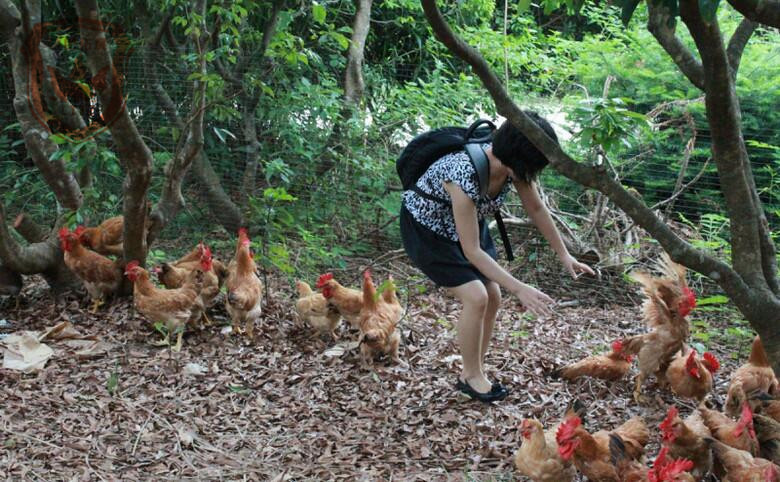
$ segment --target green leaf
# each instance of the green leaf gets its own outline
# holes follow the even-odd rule
[[[113,395],[116,391],[118,387],[118,372],[114,370],[108,379],[107,384],[107,389],[109,393],[109,394]]]
[[[640,2],[640,0],[623,0],[622,7],[621,15],[621,19],[624,25],[627,27],[636,9]]]
[[[529,10],[531,4],[531,0],[520,0],[518,4],[518,13],[523,13],[528,10]]]
[[[708,23],[712,23],[715,19],[720,0],[698,0],[699,8],[703,19]]]
[[[711,296],[697,300],[697,306],[702,306],[714,304],[726,304],[729,302],[729,298],[725,296],[721,295],[715,295]]]
[[[312,7],[312,11],[314,19],[317,23],[324,24],[326,17],[326,11],[325,7],[319,4],[314,3]]]

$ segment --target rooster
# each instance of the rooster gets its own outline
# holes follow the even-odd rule
[[[739,367],[732,375],[726,401],[725,408],[726,413],[735,416],[747,399],[746,394],[756,391],[760,391],[773,396],[778,389],[778,382],[762,344],[760,337],[756,336],[753,342],[748,362]]]
[[[556,371],[554,374],[568,380],[572,381],[584,376],[602,379],[612,381],[623,378],[629,370],[633,359],[633,355],[627,355],[623,353],[623,343],[619,340],[612,342],[612,351],[606,355],[597,355],[586,358],[580,361],[566,366]]]
[[[711,446],[715,457],[722,465],[725,471],[726,476],[720,480],[731,482],[780,482],[780,467],[768,460],[752,456],[749,452],[737,449],[713,439],[706,439]]]
[[[150,281],[148,272],[139,266],[138,261],[131,261],[126,265],[125,273],[129,280],[133,282],[133,295],[135,308],[143,315],[154,323],[161,323],[165,325],[166,329],[164,340],[160,344],[169,346],[171,333],[177,333],[177,341],[172,350],[177,352],[181,350],[183,333],[188,322],[193,319],[198,319],[204,308],[199,294],[203,284],[203,272],[199,270],[193,270],[190,274],[188,280],[179,289],[164,289],[158,288]]]
[[[711,432],[714,438],[732,447],[749,452],[753,456],[758,455],[759,451],[759,445],[754,428],[753,421],[753,414],[749,405],[745,403],[742,408],[742,410],[739,420],[735,422],[725,415],[721,413],[707,408],[702,405],[698,409],[702,417],[704,423]]]
[[[660,425],[663,446],[668,450],[670,456],[674,458],[683,458],[691,461],[692,466],[688,469],[696,480],[702,480],[712,469],[712,456],[710,448],[705,439],[711,436],[710,432],[703,424],[698,413],[695,410],[689,419],[682,420],[676,407],[670,406],[666,417]]]
[[[378,296],[369,270],[365,270],[364,274],[363,289],[363,301],[359,321],[361,358],[364,366],[368,366],[369,362],[379,355],[388,355],[392,361],[396,363],[400,362],[398,355],[400,340],[400,335],[396,329],[399,320],[397,307],[389,303],[383,298]]]
[[[250,241],[246,228],[240,228],[238,232],[238,239],[234,258],[227,267],[227,278],[225,283],[227,288],[226,307],[232,321],[233,333],[242,333],[239,323],[244,323],[247,335],[250,339],[254,339],[254,326],[262,312],[262,306],[263,284],[256,273],[257,268],[250,250]]]
[[[535,419],[523,419],[521,422],[520,431],[522,438],[522,444],[514,456],[514,464],[519,473],[537,482],[561,482],[573,480],[575,471],[570,460],[564,461],[558,451],[556,436],[560,423],[545,431],[541,423]],[[564,416],[564,420],[572,416],[579,416],[586,408],[576,399]]]
[[[690,328],[686,318],[696,305],[695,294],[688,288],[685,278],[686,268],[671,261],[668,255],[664,253],[657,266],[664,276],[655,278],[646,273],[632,272],[632,278],[642,284],[646,298],[643,304],[643,317],[651,332],[631,337],[623,341],[625,354],[638,355],[639,367],[634,394],[634,398],[638,403],[644,398],[640,392],[647,376],[654,375],[663,385],[665,372],[677,352],[682,350],[690,335]]]
[[[329,333],[334,340],[338,338],[335,332],[342,317],[335,308],[329,304],[327,300],[322,294],[313,292],[309,284],[303,281],[297,280],[296,285],[299,295],[299,297],[295,304],[297,313],[302,320],[309,323],[318,335],[325,333]]]
[[[349,322],[352,327],[359,328],[360,318],[360,314],[363,304],[363,294],[361,291],[349,288],[343,286],[335,280],[332,273],[327,273],[319,276],[316,286],[331,305],[337,309],[343,318]]]
[[[611,432],[602,430],[592,434],[588,433],[581,425],[581,419],[575,415],[566,418],[557,431],[556,438],[559,453],[564,461],[572,459],[578,470],[590,480],[597,481],[620,481],[610,448],[610,440],[617,439],[613,444],[618,443],[622,445],[622,451],[628,459],[638,460],[644,455],[644,448],[649,439],[649,432],[641,417],[635,417],[629,420]]]
[[[702,401],[712,390],[714,373],[718,371],[720,364],[712,353],[705,352],[702,360],[698,359],[696,350],[690,349],[688,356],[684,356],[684,351],[680,352],[670,364],[665,373],[665,379],[674,393],[681,397]]]
[[[647,482],[695,482],[697,479],[692,474],[688,473],[695,465],[692,461],[683,458],[668,460],[669,451],[667,447],[663,447],[654,461],[653,466],[647,473]]]
[[[93,302],[91,312],[96,313],[98,308],[103,304],[106,297],[119,289],[122,281],[122,272],[120,266],[114,261],[84,247],[79,238],[85,228],[79,227],[73,232],[69,231],[67,227],[62,227],[59,232],[59,236],[66,266],[83,282]]]

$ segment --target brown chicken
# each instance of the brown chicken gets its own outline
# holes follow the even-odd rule
[[[134,286],[133,296],[135,309],[155,324],[160,323],[166,327],[164,339],[160,344],[169,346],[171,334],[177,334],[177,341],[172,350],[177,352],[181,350],[183,334],[187,324],[190,320],[199,318],[204,308],[200,299],[199,294],[203,284],[203,272],[199,270],[193,270],[184,285],[177,289],[164,289],[158,288],[150,281],[148,272],[139,266],[138,261],[131,261],[126,265],[125,273]]]
[[[397,297],[397,289],[392,276],[389,276],[387,282],[383,284],[382,297],[390,310],[392,311],[394,320],[395,319],[397,323],[403,317],[404,310]]]
[[[720,364],[712,353],[704,352],[702,359],[697,358],[697,351],[689,348],[689,353],[686,355],[683,349],[670,364],[665,373],[665,379],[674,393],[683,398],[694,399],[700,402],[712,391],[713,383],[713,376],[719,368]]]
[[[524,419],[521,423],[520,431],[523,439],[522,444],[514,456],[514,464],[520,474],[529,478],[536,482],[543,482],[572,481],[576,474],[571,461],[564,461],[558,451],[558,446],[555,440],[555,436],[558,426],[546,431],[537,419]]]
[[[707,408],[702,405],[698,409],[705,425],[711,432],[714,438],[732,447],[749,452],[752,455],[758,455],[759,451],[759,447],[753,424],[753,414],[749,405],[745,403],[742,409],[741,415],[738,421],[734,421],[727,416],[719,412]]]
[[[712,469],[712,456],[710,448],[705,439],[711,436],[710,432],[703,424],[698,412],[694,411],[690,418],[684,421],[679,417],[679,413],[676,407],[671,406],[668,411],[667,416],[660,425],[663,446],[668,449],[670,457],[690,460],[692,465],[688,470],[696,480],[702,480]]]
[[[93,302],[91,312],[95,313],[104,302],[106,297],[117,291],[122,281],[122,272],[120,266],[114,261],[84,247],[79,240],[83,227],[71,233],[66,226],[59,231],[59,236],[64,254],[64,261],[66,265],[84,284]]]
[[[344,287],[334,279],[332,273],[327,273],[319,276],[316,286],[331,305],[335,307],[344,319],[348,321],[353,328],[359,328],[360,324],[360,314],[363,303],[363,294],[361,291]]]
[[[759,390],[755,390],[747,393],[748,401],[755,413],[760,413],[773,419],[780,422],[780,401],[777,394],[773,396]]]
[[[623,353],[623,343],[619,340],[612,342],[612,351],[606,355],[597,355],[588,357],[578,362],[566,366],[556,371],[555,374],[567,380],[572,381],[584,376],[602,379],[612,381],[623,378],[629,370],[633,359],[633,355],[627,355]]]
[[[338,339],[335,332],[341,320],[341,316],[336,308],[329,304],[327,300],[322,294],[313,292],[309,284],[303,281],[297,280],[296,285],[299,295],[299,297],[295,304],[297,313],[301,319],[312,327],[317,335],[321,335],[328,332],[334,340]]]
[[[600,482],[620,481],[615,464],[611,455],[610,440],[615,438],[623,446],[622,451],[628,459],[638,460],[644,455],[644,448],[649,438],[649,432],[641,417],[635,417],[629,420],[619,427],[610,432],[602,430],[591,435],[582,427],[580,417],[572,416],[566,418],[559,428],[556,435],[559,453],[564,461],[572,459],[577,469],[591,481]]]
[[[238,239],[234,258],[227,267],[227,278],[225,282],[227,290],[226,307],[232,321],[234,333],[242,333],[239,324],[244,323],[246,334],[250,339],[254,339],[254,326],[262,314],[262,306],[263,284],[256,272],[257,268],[250,249],[250,241],[246,228],[239,228]]]
[[[363,290],[363,300],[359,319],[361,360],[364,366],[368,366],[370,362],[378,355],[387,355],[395,363],[400,362],[398,355],[400,340],[400,335],[396,329],[398,321],[398,312],[397,307],[389,303],[382,297],[377,296],[376,289],[372,280],[370,271],[366,269],[364,273]]]
[[[646,273],[636,272],[632,273],[632,278],[641,283],[646,298],[643,304],[643,317],[651,332],[631,337],[623,341],[624,353],[638,356],[639,368],[633,397],[638,402],[645,398],[641,393],[642,385],[648,376],[655,375],[660,384],[664,385],[666,370],[677,352],[682,350],[684,344],[690,336],[690,328],[686,318],[696,305],[694,293],[688,288],[685,278],[686,269],[675,263],[664,253],[658,264],[659,270],[663,273],[662,277],[655,278]]]
[[[201,318],[205,324],[211,324],[206,312],[210,308],[214,306],[224,280],[224,276],[220,276],[218,268],[222,264],[213,258],[211,250],[207,245],[200,243],[196,248],[199,254],[199,258],[195,260],[189,260],[185,262],[178,261],[173,264],[163,264],[156,272],[161,283],[168,289],[176,289],[181,287],[189,277],[192,271],[197,269],[203,271],[203,285],[199,295],[201,300],[201,304],[205,307]],[[190,320],[195,323],[201,320]]]
[[[759,337],[757,335],[753,342],[748,362],[739,367],[732,375],[726,401],[725,412],[735,417],[747,399],[746,394],[758,390],[773,395],[777,392],[778,382]]]
[[[768,460],[762,458],[754,457],[749,453],[743,450],[736,449],[718,441],[713,439],[706,439],[711,446],[715,457],[722,465],[726,473],[725,478],[720,479],[725,482],[780,482],[780,467]]]
[[[769,417],[758,414],[754,414],[753,422],[756,435],[760,448],[760,456],[776,464],[780,464],[780,423]]]
[[[570,460],[564,461],[559,454],[556,439],[556,434],[563,420],[569,417],[582,415],[586,408],[579,400],[575,399],[572,404],[567,410],[561,422],[557,423],[545,432],[541,423],[535,419],[525,419],[521,420],[520,432],[522,439],[522,443],[514,457],[514,464],[519,473],[536,481],[547,481],[551,482],[572,480],[576,474],[575,470]]]
[[[80,238],[81,242],[87,247],[101,254],[108,255],[121,255],[123,251],[123,216],[116,216],[104,220],[99,226],[86,228],[82,232]]]
[[[669,448],[663,447],[654,461],[653,466],[647,473],[647,482],[694,482],[697,480],[690,472],[694,465],[692,461],[682,458],[676,459],[670,458]]]

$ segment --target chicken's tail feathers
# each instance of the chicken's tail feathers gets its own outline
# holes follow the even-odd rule
[[[613,465],[617,466],[620,462],[628,459],[626,452],[626,448],[624,443],[622,439],[615,434],[611,433],[609,435],[609,441],[610,459]]]
[[[637,355],[644,344],[645,339],[643,335],[636,335],[624,339],[620,341],[622,348],[622,353],[625,355]]]

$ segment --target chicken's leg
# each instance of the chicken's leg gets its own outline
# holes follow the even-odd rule
[[[94,314],[97,313],[98,308],[104,304],[104,301],[101,299],[94,299],[90,311],[90,313]]]
[[[633,394],[634,399],[636,403],[640,404],[644,404],[648,401],[648,397],[644,396],[641,392],[645,377],[641,371],[636,378],[636,385]]]
[[[172,347],[172,351],[176,352],[180,352],[182,345],[183,330],[179,330],[177,336],[177,340],[176,344]]]
[[[170,344],[170,332],[168,331],[167,330],[162,341],[159,341],[152,344],[155,346],[169,346]]]
[[[254,340],[254,320],[249,319],[248,321],[247,319],[245,330],[247,335],[250,340]]]
[[[202,322],[204,326],[211,326],[212,324],[212,322],[207,315],[205,311],[202,314]]]

